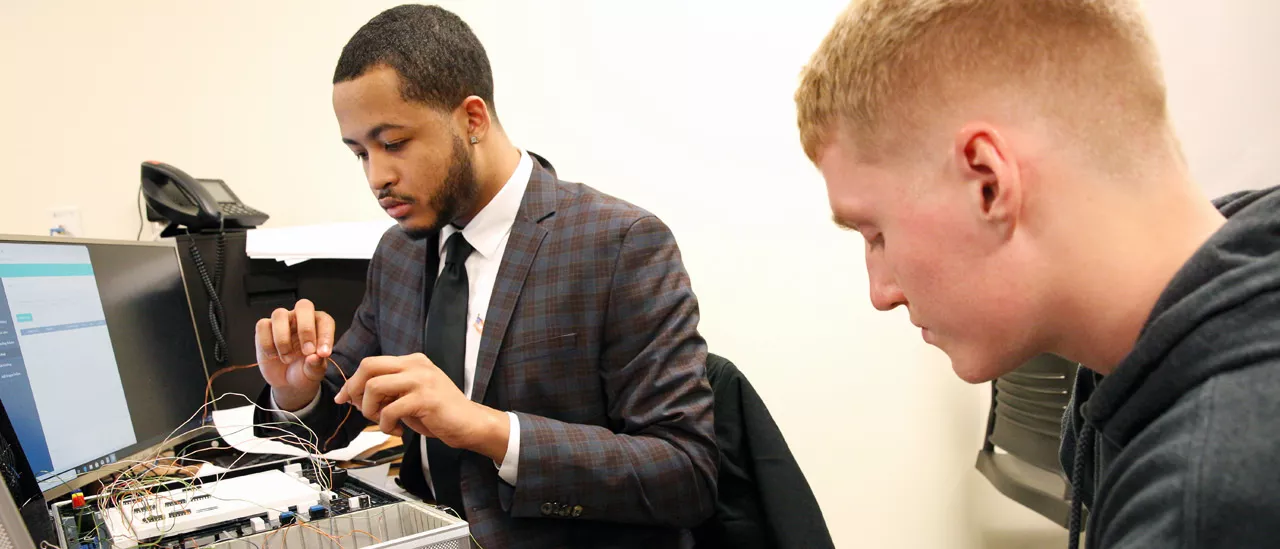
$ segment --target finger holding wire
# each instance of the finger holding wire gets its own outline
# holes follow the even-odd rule
[[[416,381],[403,373],[393,373],[372,378],[365,383],[363,396],[359,408],[365,417],[371,421],[380,422],[380,413],[385,406],[392,403],[411,392],[415,385]]]
[[[415,407],[408,399],[401,399],[392,402],[381,409],[378,418],[379,427],[382,432],[398,436],[403,436],[402,420],[412,417]],[[427,433],[420,433],[428,436],[432,436]]]
[[[361,363],[354,374],[347,378],[343,386],[335,396],[334,401],[338,404],[350,403],[358,408],[362,407],[365,386],[369,380],[381,376],[399,373],[405,370],[405,357],[379,356],[365,358]],[[373,422],[375,417],[365,416]]]

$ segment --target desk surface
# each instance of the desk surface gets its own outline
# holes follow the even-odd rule
[[[401,498],[418,502],[421,499],[404,490],[395,480],[398,476],[401,459],[397,459],[391,462],[373,466],[366,466],[352,462],[341,462],[340,466],[348,469],[351,475]],[[402,443],[402,438],[393,436],[385,442],[363,453],[359,457],[366,457],[384,449],[390,448]]]
[[[365,458],[385,449],[401,445],[403,443],[401,437],[392,435],[383,443],[373,447],[358,455],[357,459]],[[340,462],[340,466],[346,468],[363,467],[361,464],[349,461]],[[364,431],[375,432],[379,431],[377,426],[370,426]],[[401,460],[397,459],[391,463],[398,464]]]
[[[374,466],[366,466],[353,462],[339,462],[340,467],[349,469],[351,474],[364,481],[405,499],[417,500],[420,499],[403,490],[395,481],[399,473],[400,460],[399,458],[391,462]],[[360,454],[357,458],[367,457],[379,451],[403,444],[401,437],[391,436],[387,441]],[[369,426],[366,431],[377,431],[377,426]]]

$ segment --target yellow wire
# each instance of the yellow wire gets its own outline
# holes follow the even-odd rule
[[[458,514],[455,510],[450,507],[446,506],[437,506],[437,508],[462,520],[465,522],[465,519]],[[470,531],[470,529],[467,530],[472,541],[478,549],[484,549],[483,547],[475,537]]]

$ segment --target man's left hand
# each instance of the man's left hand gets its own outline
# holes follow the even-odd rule
[[[378,423],[383,432],[396,435],[402,434],[401,423],[422,435],[439,439],[448,446],[473,451],[488,457],[500,465],[505,456],[509,436],[510,422],[505,413],[469,400],[447,375],[420,352],[405,356],[379,356],[364,359],[355,374],[350,377],[335,397],[336,404],[351,403],[370,421]]]

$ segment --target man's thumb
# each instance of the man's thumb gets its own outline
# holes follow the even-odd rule
[[[305,361],[303,369],[304,376],[311,381],[322,381],[327,369],[327,365],[324,361],[313,355]]]

